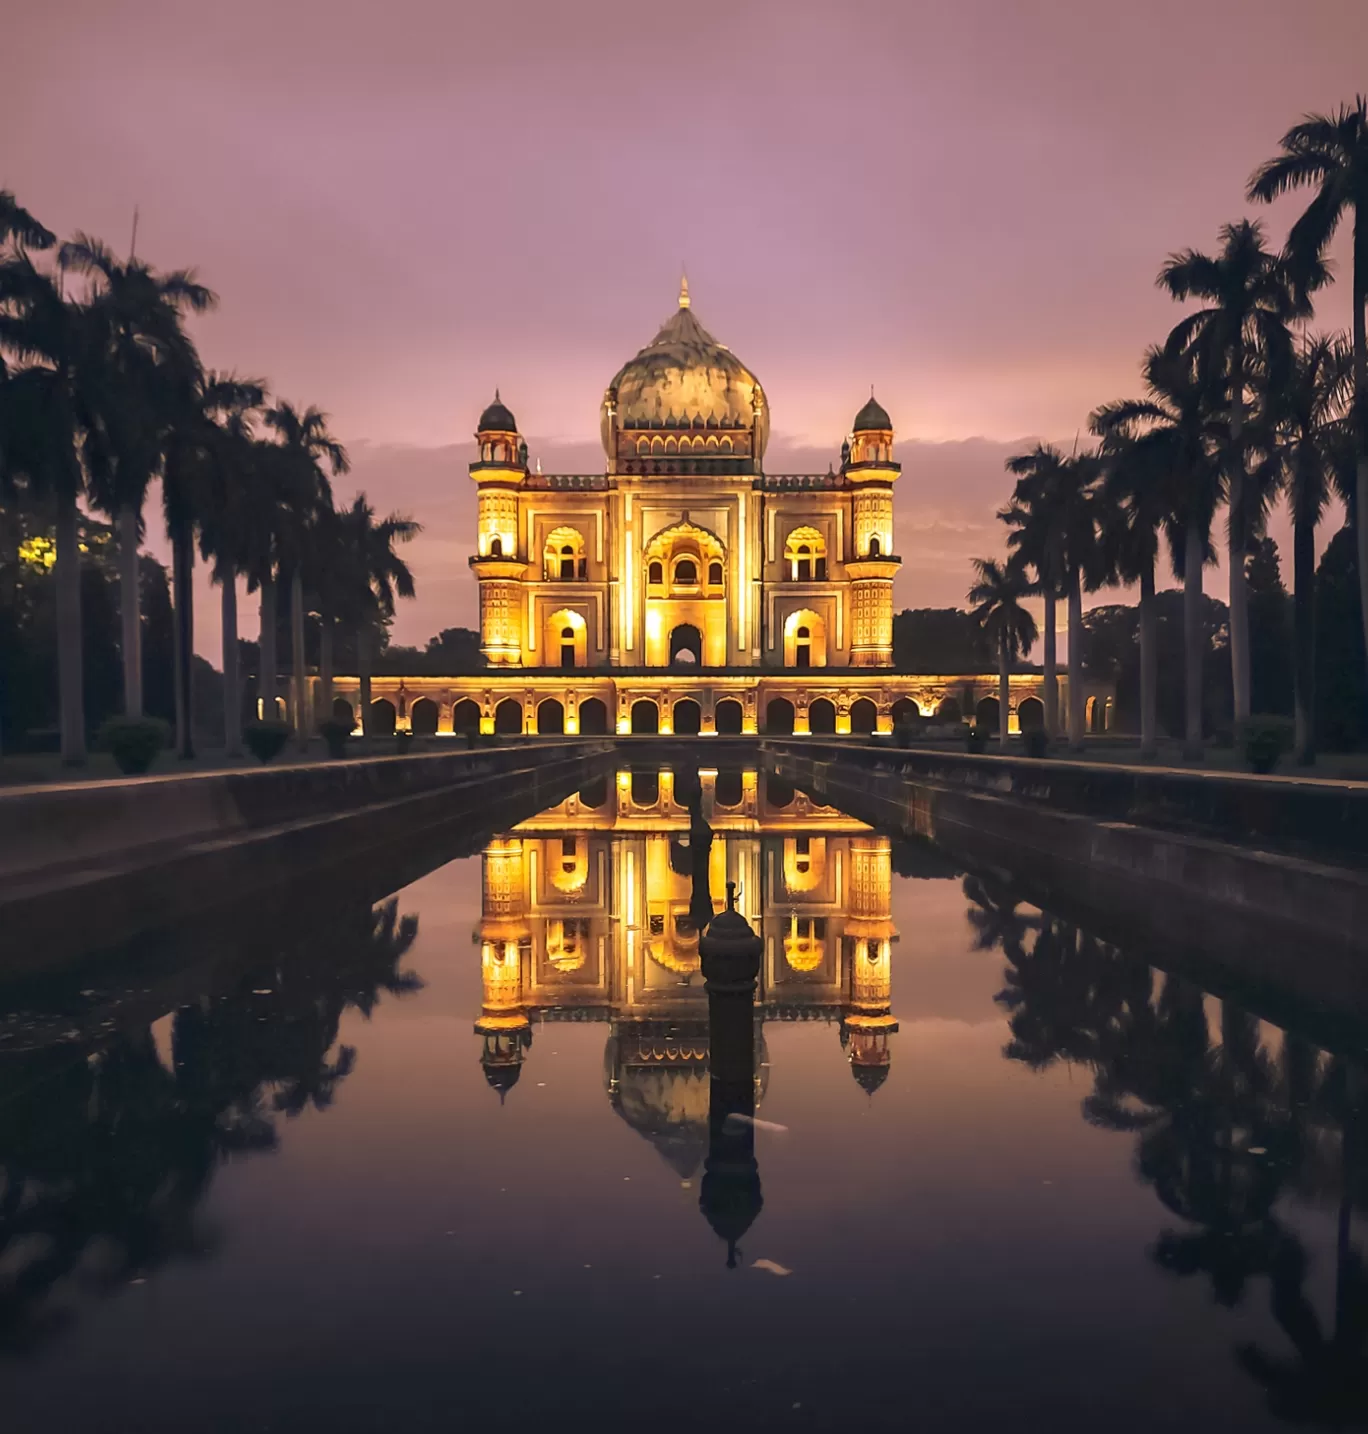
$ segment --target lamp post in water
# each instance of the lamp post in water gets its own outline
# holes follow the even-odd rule
[[[699,948],[709,1006],[710,1046],[709,1148],[701,1186],[700,1209],[716,1233],[728,1244],[727,1268],[737,1267],[737,1244],[762,1210],[763,1202],[754,1145],[755,1071],[754,1000],[763,942],[735,906],[735,883],[727,882],[727,908],[711,920],[700,938]],[[695,867],[694,905],[699,905],[698,871]]]

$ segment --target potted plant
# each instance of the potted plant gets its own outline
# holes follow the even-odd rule
[[[1240,738],[1246,761],[1255,773],[1266,774],[1273,771],[1282,755],[1291,749],[1293,742],[1293,722],[1282,716],[1257,714],[1251,716],[1241,727]]]
[[[104,722],[97,735],[97,744],[111,754],[121,773],[128,775],[143,774],[150,768],[156,757],[169,743],[169,726],[163,720],[149,717],[134,718],[115,716]]]
[[[248,725],[243,734],[244,744],[261,763],[269,763],[283,750],[290,737],[290,727],[282,721],[258,721]]]
[[[351,733],[351,724],[334,718],[320,723],[318,730],[325,743],[328,754],[331,758],[339,759],[345,757],[348,743]]]

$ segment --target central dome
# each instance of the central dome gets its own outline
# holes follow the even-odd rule
[[[605,449],[612,457],[609,406],[615,402],[619,430],[753,430],[754,456],[762,457],[769,430],[768,404],[759,381],[726,346],[715,340],[693,315],[686,281],[681,288],[679,307],[648,345],[618,371],[605,395],[602,432]]]

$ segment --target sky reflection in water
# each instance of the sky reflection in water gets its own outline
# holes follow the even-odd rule
[[[8,1429],[453,1428],[475,1418],[648,1418],[664,1429],[695,1422],[966,1429],[1010,1421],[1057,1429],[1272,1428],[1293,1417],[1325,1428],[1364,1423],[1368,1291],[1350,1204],[1367,1196],[1356,1118],[1362,1070],[1016,900],[1008,881],[954,871],[931,848],[894,846],[848,818],[746,774],[704,776],[715,893],[737,880],[742,908],[763,936],[755,1146],[764,1203],[741,1220],[736,1269],[699,1198],[709,1139],[709,1035],[688,904],[687,819],[668,774],[619,774],[492,843],[484,857],[448,863],[373,909],[344,884],[305,939],[256,930],[236,956],[163,1000],[109,986],[0,1001],[0,1369]]]

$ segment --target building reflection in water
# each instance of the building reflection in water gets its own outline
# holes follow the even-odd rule
[[[481,951],[484,1005],[475,1029],[483,1038],[482,1064],[489,1083],[504,1099],[530,1055],[534,1025],[554,1021],[603,1021],[607,1026],[603,1080],[611,1107],[653,1146],[682,1181],[696,1177],[708,1150],[710,1039],[691,889],[689,812],[673,771],[623,769],[490,843],[483,856],[483,915],[475,936]],[[889,839],[779,782],[750,771],[703,771],[701,810],[714,835],[708,859],[712,895],[719,899],[728,881],[737,884],[738,908],[764,942],[756,1003],[755,1101],[762,1103],[769,1070],[763,1028],[770,1020],[826,1020],[837,1029],[855,1080],[871,1095],[887,1077],[897,1023],[891,1009],[891,856]]]

